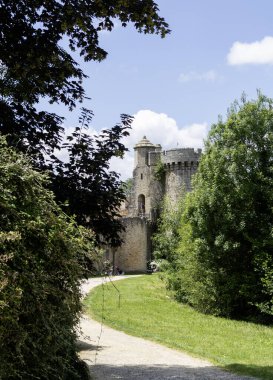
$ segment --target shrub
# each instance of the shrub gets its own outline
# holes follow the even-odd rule
[[[76,225],[72,218],[68,218],[55,203],[52,193],[44,188],[47,181],[46,176],[33,170],[28,160],[22,155],[6,147],[5,141],[1,138],[0,143],[0,310],[1,317],[0,326],[0,379],[79,379],[78,369],[80,365],[75,346],[80,309],[80,280],[85,271],[79,259],[85,251],[91,256],[95,253],[92,233]]]

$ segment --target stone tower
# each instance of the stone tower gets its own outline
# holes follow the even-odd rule
[[[119,266],[124,272],[145,272],[147,268],[147,263],[151,258],[152,251],[151,242],[151,236],[154,224],[152,223],[157,220],[159,208],[164,195],[166,195],[175,203],[178,199],[182,190],[187,191],[191,191],[191,181],[192,175],[196,172],[199,162],[201,154],[201,149],[195,150],[192,148],[180,148],[163,151],[160,145],[154,145],[144,136],[142,140],[137,143],[134,148],[135,152],[135,167],[133,171],[133,185],[132,192],[128,201],[129,204],[127,216],[121,219],[125,230],[121,235],[123,243],[119,248],[110,250],[108,258],[114,266]],[[156,175],[158,171],[160,167],[160,176]]]
[[[136,216],[145,217],[151,220],[154,218],[154,211],[158,204],[162,195],[162,190],[161,186],[155,178],[154,175],[154,170],[161,157],[162,150],[160,145],[154,145],[144,136],[140,142],[136,144],[134,148],[135,152],[135,167],[133,171],[133,192],[131,200],[131,210],[130,212],[131,216]]]
[[[199,163],[202,151],[199,149],[195,150],[194,148],[178,148],[165,151],[162,153],[161,160],[164,166],[165,172],[165,187],[164,191],[169,197],[173,202],[177,201],[180,195],[182,190],[188,192],[192,190],[191,179],[192,181],[192,176],[196,173]]]
[[[182,190],[187,192],[191,190],[191,180],[197,169],[201,154],[201,149],[187,148],[180,148],[163,151],[160,145],[154,145],[144,136],[142,140],[134,146],[135,154],[135,167],[133,173],[133,190],[131,196],[129,210],[129,216],[135,217],[139,216],[148,218],[150,220],[154,221],[161,201],[165,194],[175,203],[180,196]],[[155,175],[159,162],[162,167],[161,179]]]

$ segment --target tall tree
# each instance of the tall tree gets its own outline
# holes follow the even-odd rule
[[[226,122],[220,120],[217,124],[212,126],[194,185],[194,191],[190,194],[182,223],[178,265],[180,281],[179,298],[191,304],[202,311],[231,317],[258,318],[272,321],[273,317],[273,184],[273,100],[259,94],[257,101],[246,101],[244,97],[241,103],[236,103],[230,108]]]
[[[48,167],[45,162],[45,156],[51,155],[56,148],[60,147],[63,131],[62,125],[63,117],[46,111],[37,111],[37,104],[40,98],[46,97],[50,103],[64,103],[71,111],[86,97],[82,82],[86,76],[70,53],[77,49],[85,61],[100,61],[106,58],[107,52],[99,46],[99,31],[104,30],[111,31],[114,26],[114,20],[119,20],[124,28],[131,22],[138,32],[160,34],[162,38],[169,32],[168,25],[158,14],[158,8],[154,0],[51,0],[0,0],[0,38],[1,52],[0,57],[2,74],[0,78],[0,132],[8,137],[9,144],[31,155],[36,165],[45,170],[54,167],[60,173],[56,187],[60,186],[60,178],[68,179],[68,175],[64,176],[64,170],[69,169],[59,161],[59,169],[56,162]],[[102,136],[86,149],[87,136],[81,136],[83,152],[79,154],[80,147],[77,140],[76,145],[71,140],[70,149],[70,169],[78,165],[82,166],[88,150],[89,163],[94,160],[93,173],[86,189],[85,194],[95,189],[95,193],[104,197],[101,208],[95,207],[90,217],[98,221],[93,227],[102,223],[101,215],[108,196],[111,195],[108,203],[115,205],[114,198],[118,200],[122,194],[119,189],[118,177],[114,173],[107,175],[108,171],[106,161],[116,155],[123,155],[125,148],[119,141],[129,127],[130,119],[123,117],[119,126],[103,131]],[[113,222],[112,230],[115,236],[117,223],[114,219],[115,212],[110,212],[109,217]],[[78,196],[79,211],[84,208],[87,198],[81,205],[82,191]],[[65,50],[60,44],[65,36],[68,40],[69,49]],[[67,200],[74,204],[70,209],[78,213],[72,196],[71,200],[67,192]],[[82,189],[84,180],[80,182],[72,190]],[[82,173],[85,176],[90,174],[90,169],[85,168]],[[76,149],[79,163],[74,160],[73,155]],[[81,213],[78,220],[87,220]],[[97,228],[97,233],[101,233],[101,228]],[[97,161],[100,154],[102,161]],[[78,166],[76,173],[80,171]],[[101,175],[103,171],[104,181]],[[92,144],[90,139],[88,144]]]
[[[56,115],[45,112],[37,112],[35,106],[41,97],[47,97],[51,103],[60,102],[68,106],[71,110],[85,98],[85,92],[81,82],[86,76],[72,57],[60,44],[65,35],[68,39],[69,48],[73,51],[77,49],[85,61],[100,61],[106,58],[107,52],[99,46],[99,31],[104,30],[111,31],[114,26],[114,20],[118,19],[124,27],[131,21],[139,32],[160,34],[163,38],[169,31],[163,18],[159,17],[157,5],[151,0],[52,0],[0,0],[0,36],[1,52],[0,59],[5,69],[5,80],[1,82],[2,110],[1,115],[1,132],[13,134],[21,144],[27,144],[29,149],[37,148],[40,141],[51,147],[55,147],[61,130],[60,120]]]
[[[78,223],[90,228],[96,232],[97,240],[110,243],[113,246],[118,246],[120,243],[119,233],[123,228],[118,218],[119,214],[120,202],[126,198],[124,190],[118,174],[110,170],[110,159],[114,156],[122,156],[126,148],[119,140],[128,134],[127,130],[131,122],[131,117],[125,115],[121,115],[121,123],[111,129],[102,131],[100,135],[90,136],[85,130],[88,126],[89,119],[93,116],[87,110],[83,108],[81,119],[81,126],[77,127],[70,137],[68,137],[69,142],[63,145],[68,151],[69,158],[67,162],[63,162],[55,158],[50,165],[51,169],[52,188],[58,201],[64,205],[65,211],[71,215],[76,215],[76,219]]]
[[[172,264],[177,254],[176,249],[178,245],[180,237],[179,232],[180,222],[182,213],[183,213],[185,193],[184,189],[176,203],[166,195],[163,200],[161,209],[160,216],[157,222],[157,228],[156,232],[152,235],[153,249],[154,249],[153,254],[155,259],[160,260],[162,259],[167,261],[170,264]]]

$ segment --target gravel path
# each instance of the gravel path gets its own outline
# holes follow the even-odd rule
[[[122,332],[116,331],[88,318],[87,316],[83,316],[81,322],[82,335],[79,339],[80,356],[88,365],[92,374],[96,380],[109,380],[113,379],[134,380],[171,380],[175,379],[186,380],[253,380],[253,377],[238,376],[219,369],[206,361],[191,357],[189,355],[170,349],[159,344],[148,341],[143,339],[130,336]],[[84,296],[92,289],[106,281],[102,278],[93,278],[84,283],[82,287]],[[112,278],[115,280],[126,278],[126,275]]]

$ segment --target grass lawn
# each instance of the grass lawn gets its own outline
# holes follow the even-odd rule
[[[120,308],[118,293],[114,286],[109,284],[95,288],[84,301],[85,311],[95,319],[101,321],[103,312],[104,324],[132,335],[141,337],[158,342],[169,347],[186,352],[194,356],[207,359],[213,363],[224,368],[238,373],[256,376],[262,379],[273,379],[273,328],[251,323],[234,321],[202,314],[185,305],[177,303],[170,298],[162,282],[156,274],[126,279],[114,283],[120,293]]]

